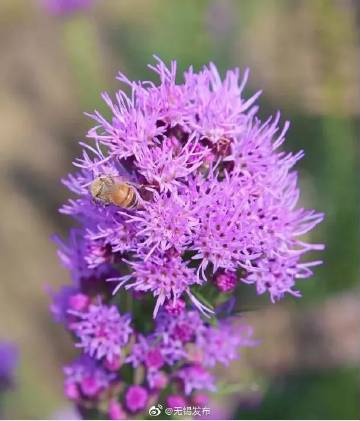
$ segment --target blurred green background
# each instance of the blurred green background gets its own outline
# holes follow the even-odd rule
[[[262,345],[246,354],[239,363],[221,374],[226,381],[242,385],[238,391],[216,397],[213,404],[224,418],[247,419],[359,419],[358,367],[360,354],[359,329],[360,317],[358,271],[359,241],[358,176],[360,4],[357,0],[173,0],[96,0],[92,9],[66,17],[49,16],[37,0],[0,0],[0,114],[1,118],[0,167],[1,218],[0,239],[2,277],[0,289],[0,339],[12,340],[20,347],[21,358],[15,390],[6,396],[2,415],[9,418],[64,418],[69,407],[62,394],[61,366],[73,357],[70,341],[60,327],[54,324],[48,312],[48,287],[55,289],[68,280],[68,274],[59,266],[50,236],[55,231],[64,234],[72,222],[58,215],[57,210],[68,194],[58,181],[71,167],[71,162],[80,150],[76,141],[82,139],[92,123],[81,113],[105,109],[98,96],[104,89],[112,93],[119,87],[114,78],[119,69],[134,79],[153,78],[146,68],[154,53],[166,61],[177,59],[181,71],[192,63],[196,69],[213,60],[222,72],[229,67],[251,68],[248,93],[262,88],[264,93],[260,100],[261,115],[265,117],[279,109],[292,123],[285,148],[289,150],[305,149],[306,156],[298,166],[301,176],[302,204],[326,212],[326,220],[312,235],[312,241],[325,243],[324,265],[317,269],[314,277],[299,285],[304,297],[300,301],[290,297],[275,305],[255,296],[251,285],[241,287],[241,302],[250,308],[245,317],[253,324]]]

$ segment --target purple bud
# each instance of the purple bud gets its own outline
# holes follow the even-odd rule
[[[87,308],[90,303],[90,299],[87,295],[80,293],[79,293],[69,297],[69,307],[73,310],[79,311],[83,311],[87,309]]]
[[[236,285],[237,281],[237,277],[235,273],[229,271],[225,271],[225,272],[215,275],[214,281],[218,289],[222,292],[228,292],[234,289]]]
[[[162,356],[161,352],[159,348],[154,348],[150,350],[149,350],[145,358],[145,363],[148,368],[154,368],[158,369],[162,367],[164,363],[164,360]]]
[[[87,377],[82,380],[80,385],[81,389],[84,394],[85,395],[89,397],[95,397],[98,393],[100,390],[99,385],[95,378],[93,377]]]
[[[133,412],[133,413],[144,409],[147,403],[148,398],[148,394],[147,390],[143,387],[138,385],[134,385],[129,387],[126,393],[125,397],[126,405],[129,411]]]
[[[192,327],[184,323],[184,324],[179,323],[179,324],[175,326],[174,331],[174,337],[182,342],[187,342],[192,338],[193,334],[193,332]]]

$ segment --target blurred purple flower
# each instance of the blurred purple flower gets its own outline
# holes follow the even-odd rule
[[[218,363],[222,364],[226,366],[233,360],[237,359],[240,347],[256,346],[258,342],[253,339],[253,330],[247,325],[236,325],[230,320],[226,320],[224,321],[220,321],[217,327],[210,326],[201,334],[197,336],[197,345],[202,352],[202,364],[207,367],[212,367]]]
[[[194,390],[207,391],[214,392],[216,389],[214,376],[209,373],[206,369],[199,365],[193,365],[181,369],[176,373],[176,377],[182,380],[184,388],[184,393],[189,396]]]
[[[18,351],[17,347],[13,344],[4,342],[0,342],[0,389],[7,388],[12,385],[14,378],[15,374],[15,370],[18,363]]]
[[[127,408],[130,412],[135,412],[140,411],[144,409],[147,403],[148,398],[148,394],[147,390],[143,387],[138,385],[132,385],[134,386],[130,386],[126,392],[125,396],[125,400]]]
[[[68,319],[69,315],[68,311],[70,307],[70,298],[78,293],[78,288],[74,286],[70,285],[70,286],[66,285],[61,287],[58,292],[55,293],[50,290],[49,294],[51,295],[52,301],[50,306],[50,310],[56,322],[60,323],[67,324]]]
[[[82,394],[89,398],[96,397],[100,393],[109,387],[111,383],[116,379],[116,375],[105,370],[94,360],[86,355],[82,355],[71,364],[64,367],[65,381],[64,387],[66,396],[71,399],[78,400]]]
[[[94,0],[41,0],[43,6],[49,14],[57,16],[68,15],[72,14],[79,11],[88,9],[92,4]]]

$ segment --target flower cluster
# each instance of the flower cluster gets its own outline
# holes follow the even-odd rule
[[[62,181],[77,196],[61,207],[61,212],[76,219],[79,227],[72,230],[68,243],[56,238],[61,261],[70,270],[73,282],[53,296],[52,313],[73,335],[83,356],[65,370],[67,395],[78,402],[95,405],[106,395],[109,417],[119,417],[142,410],[165,390],[170,401],[194,401],[198,393],[215,391],[216,385],[211,369],[218,363],[226,365],[235,358],[239,347],[253,345],[251,330],[230,317],[218,319],[217,307],[233,299],[240,283],[253,284],[258,294],[268,293],[273,303],[287,294],[300,297],[295,281],[312,276],[312,268],[321,261],[304,261],[303,256],[309,251],[322,249],[322,245],[309,243],[304,236],[323,219],[323,214],[297,207],[299,196],[296,172],[292,169],[304,152],[286,153],[281,149],[289,123],[279,128],[280,114],[263,122],[257,116],[256,100],[260,92],[245,100],[242,95],[249,74],[246,70],[241,80],[238,70],[228,71],[222,80],[213,63],[196,74],[192,68],[185,72],[183,82],[177,82],[175,61],[168,69],[160,60],[150,68],[160,77],[160,83],[131,81],[120,73],[118,78],[131,92],[128,97],[123,91],[117,92],[114,99],[104,92],[103,97],[112,115],[107,119],[96,111],[90,115],[96,125],[86,134],[93,144],[82,143],[82,156],[74,161],[77,171]]]
[[[68,398],[85,407],[100,402],[106,407],[110,418],[114,418],[114,411],[118,411],[124,417],[144,410],[150,402],[158,401],[162,392],[167,389],[169,405],[176,399],[180,400],[184,405],[197,403],[200,395],[204,401],[205,394],[216,390],[215,376],[209,371],[218,363],[225,365],[236,359],[240,348],[255,345],[251,328],[233,319],[220,320],[216,325],[211,325],[202,319],[198,311],[185,308],[184,302],[174,311],[173,307],[160,311],[150,331],[145,334],[129,326],[131,320],[120,315],[114,305],[90,304],[81,311],[71,311],[71,302],[78,299],[76,294],[68,298],[70,321],[69,329],[82,340],[79,345],[83,348],[83,354],[71,364],[64,368],[65,380],[65,394]],[[129,373],[132,379],[129,383],[125,380]]]

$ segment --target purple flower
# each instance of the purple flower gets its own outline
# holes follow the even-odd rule
[[[149,184],[154,186],[158,186],[160,193],[169,191],[176,192],[181,186],[181,180],[187,177],[201,166],[207,151],[206,148],[198,150],[199,142],[198,136],[194,135],[189,137],[183,146],[175,136],[164,138],[162,144],[155,144],[151,149],[146,147],[142,150],[138,150],[138,165],[139,173],[143,175]]]
[[[151,368],[158,369],[162,367],[164,363],[164,359],[162,355],[161,351],[158,347],[154,347],[148,351],[145,357],[145,365],[149,368]]]
[[[140,335],[137,335],[135,344],[132,347],[130,355],[126,358],[126,363],[130,363],[132,364],[134,368],[136,368],[145,361],[145,356],[149,350],[150,348],[151,338],[147,338],[143,335],[139,334]]]
[[[90,299],[89,296],[82,293],[76,293],[78,294],[71,295],[69,298],[69,308],[76,311],[85,311],[88,307],[90,303]]]
[[[86,240],[86,231],[79,229],[71,229],[68,242],[63,242],[59,237],[55,236],[54,240],[58,246],[58,255],[62,263],[70,272],[75,286],[80,286],[88,281],[100,279],[107,276],[111,273],[111,267],[104,261],[95,266],[89,263],[89,255],[93,252],[90,248],[89,244]]]
[[[253,333],[251,328],[244,324],[237,324],[232,320],[221,321],[216,327],[204,322],[197,311],[184,310],[181,314],[177,315],[170,314],[165,311],[161,311],[156,320],[155,329],[148,336],[138,335],[135,343],[131,349],[125,363],[130,363],[136,368],[142,365],[148,370],[147,379],[151,388],[153,388],[158,370],[164,366],[174,367],[178,362],[184,364],[195,362],[200,363],[205,367],[213,367],[218,363],[226,365],[238,357],[238,350],[243,347],[254,346],[258,343],[252,337]]]
[[[162,337],[162,338],[165,343],[169,341],[178,341],[183,344],[193,339],[196,335],[201,334],[205,328],[205,325],[198,312],[194,311],[185,311],[180,314],[175,316],[162,311],[156,321],[156,334]]]
[[[186,266],[180,257],[177,253],[167,253],[165,256],[157,254],[143,260],[135,262],[128,262],[133,271],[131,275],[127,275],[119,279],[111,279],[120,282],[114,292],[116,292],[122,285],[126,284],[127,289],[131,288],[137,291],[152,292],[157,299],[154,311],[154,317],[156,316],[160,307],[164,304],[166,300],[173,300],[174,302],[185,293],[189,296],[192,301],[204,312],[204,308],[191,293],[189,288],[191,285],[201,283],[197,276],[195,271]],[[128,282],[133,279],[135,282]]]
[[[42,0],[43,5],[46,10],[51,14],[56,16],[59,15],[68,15],[81,10],[89,8],[94,0]]]
[[[76,335],[80,340],[77,346],[84,349],[85,352],[96,359],[102,359],[103,357],[111,363],[114,359],[117,360],[120,355],[122,348],[127,344],[132,333],[132,329],[130,325],[131,320],[129,315],[120,315],[116,306],[108,306],[100,304],[91,304],[86,312],[81,312],[69,310],[70,314],[77,316],[80,320],[71,324],[71,328]]]
[[[252,284],[252,283],[256,284],[257,291],[260,295],[266,291],[270,293],[271,299],[273,302],[283,297],[286,292],[298,297],[301,296],[300,292],[294,289],[296,279],[306,278],[312,275],[311,267],[320,264],[320,261],[301,263],[299,261],[299,253],[297,253],[292,256],[273,255],[273,257],[266,257],[258,260],[256,266],[252,268],[253,272],[249,270],[248,274],[243,280],[244,282]]]
[[[186,304],[182,299],[178,299],[178,300],[174,302],[172,301],[168,302],[165,306],[165,309],[168,313],[173,315],[176,316],[180,315],[184,310],[186,306]]]
[[[173,365],[173,364],[186,356],[186,354],[183,343],[178,340],[168,340],[167,335],[155,330],[155,331],[147,336],[139,335],[137,337],[136,343],[132,346],[130,354],[125,361],[131,363],[135,368],[142,364],[149,369],[153,373],[165,364]]]
[[[215,285],[216,285],[218,289],[222,292],[228,292],[234,289],[236,285],[237,281],[236,273],[227,271],[223,272],[221,272],[216,274],[214,278]]]
[[[83,394],[87,397],[94,397],[106,389],[110,387],[111,383],[116,379],[116,375],[112,373],[109,373],[102,368],[96,361],[89,357],[83,355],[76,360],[70,365],[64,367],[65,380],[64,385],[65,393],[68,398],[76,400]]]
[[[184,393],[189,396],[194,390],[209,391],[215,391],[216,389],[214,381],[214,377],[205,369],[199,365],[192,365],[181,369],[176,373],[176,377],[182,380],[184,388]]]
[[[133,385],[135,386],[130,386],[126,392],[125,397],[125,399],[126,405],[129,411],[133,412],[133,413],[144,409],[147,403],[148,398],[148,394],[147,390],[143,387],[138,385]]]
[[[136,343],[132,346],[131,353],[126,360],[126,362],[131,363],[134,367],[138,367],[140,364],[144,364],[148,369],[153,370],[158,370],[163,366],[165,361],[166,350],[161,344],[160,338],[158,338],[154,335],[150,335],[146,337],[142,335],[138,335]]]
[[[123,362],[123,359],[119,356],[115,357],[113,357],[113,358],[110,362],[107,358],[104,362],[104,367],[108,370],[114,372],[118,371],[120,368]]]
[[[252,329],[246,325],[237,325],[230,320],[228,320],[219,322],[218,326],[208,326],[201,335],[197,335],[196,345],[201,350],[202,356],[202,364],[207,367],[212,367],[219,363],[228,366],[231,361],[238,358],[238,352],[241,347],[255,346],[257,343],[252,337]]]
[[[66,324],[69,318],[68,310],[70,309],[70,298],[78,293],[78,288],[74,286],[63,286],[56,294],[50,291],[51,299],[52,297],[52,302],[50,306],[50,310],[56,322]]]
[[[303,155],[302,151],[292,154],[281,150],[290,123],[280,124],[280,114],[261,122],[255,103],[260,93],[245,99],[244,91],[248,76],[248,70],[241,77],[238,69],[227,72],[222,79],[213,63],[196,73],[190,67],[179,82],[174,61],[168,68],[158,58],[155,66],[148,66],[161,78],[158,84],[147,81],[133,82],[120,73],[118,78],[130,92],[129,96],[119,90],[112,99],[106,92],[102,96],[111,113],[108,119],[96,111],[90,115],[96,125],[86,134],[91,144],[81,142],[82,155],[73,162],[77,170],[62,181],[77,196],[63,205],[60,212],[74,218],[79,227],[71,231],[68,242],[57,240],[61,262],[71,271],[73,284],[54,296],[53,313],[77,339],[85,355],[66,370],[65,393],[81,406],[84,402],[96,408],[107,408],[112,419],[122,415],[122,406],[133,413],[144,410],[150,401],[149,394],[168,393],[180,384],[183,395],[215,391],[215,376],[209,371],[217,364],[227,365],[237,357],[240,348],[255,345],[251,329],[231,317],[236,295],[226,298],[239,282],[253,284],[258,294],[268,293],[273,302],[288,294],[299,296],[297,281],[311,276],[313,267],[322,262],[307,260],[308,252],[321,250],[323,245],[310,243],[304,238],[323,218],[322,214],[298,207],[299,191],[294,167]],[[125,373],[129,368],[144,385],[130,384],[125,375],[122,384],[105,394],[101,393],[110,388],[120,368]],[[119,314],[118,304],[108,304],[111,294],[120,293],[113,301],[131,309],[134,325],[130,326],[131,316]],[[153,321],[147,319],[148,308],[153,309]],[[228,317],[216,320],[224,312]]]
[[[149,385],[149,387],[153,390],[161,390],[165,388],[168,383],[168,377],[166,373],[162,371],[158,371],[157,369],[149,369],[147,375],[147,381]]]
[[[125,361],[132,364],[136,368],[142,364],[149,370],[150,380],[154,375],[155,371],[157,371],[165,365],[173,366],[176,363],[187,358],[187,352],[184,346],[192,340],[195,340],[195,336],[205,329],[204,324],[197,311],[185,311],[177,316],[172,315],[162,310],[157,317],[155,329],[148,336],[138,335],[135,343],[132,347],[129,355]]]
[[[163,253],[171,248],[175,249],[179,253],[185,250],[192,238],[192,233],[198,222],[194,216],[194,212],[190,203],[185,201],[182,197],[154,194],[154,202],[144,203],[144,210],[139,210],[136,214],[128,217],[128,221],[137,222],[138,231],[136,235],[140,238],[139,244],[140,251],[144,250],[146,259],[155,251]]]
[[[18,363],[18,351],[17,347],[13,344],[4,342],[0,342],[0,389],[6,388],[12,385],[15,373],[15,370]]]
[[[156,300],[154,316],[167,299],[177,299],[187,293],[199,310],[208,311],[191,293],[192,284],[201,284],[214,274],[234,272],[239,269],[244,270],[240,281],[256,284],[257,293],[269,292],[272,301],[279,299],[286,293],[299,295],[295,287],[295,281],[312,275],[310,268],[322,262],[301,263],[302,256],[310,250],[320,250],[322,246],[307,243],[300,238],[323,219],[323,214],[296,208],[299,195],[296,172],[292,168],[303,155],[303,151],[293,154],[280,151],[289,123],[279,130],[279,114],[262,123],[256,115],[258,109],[254,105],[259,93],[248,99],[243,99],[243,92],[248,76],[247,70],[241,80],[238,70],[227,72],[223,81],[212,63],[196,75],[191,68],[185,73],[183,82],[176,83],[176,65],[174,61],[168,69],[159,59],[155,67],[150,66],[161,78],[158,86],[150,82],[133,82],[119,74],[119,80],[129,86],[132,92],[129,98],[120,90],[112,101],[107,93],[102,96],[113,115],[109,121],[96,112],[92,116],[97,125],[87,133],[95,142],[95,147],[82,143],[84,152],[82,157],[73,163],[81,170],[65,179],[65,184],[80,197],[63,207],[62,211],[79,219],[86,228],[85,240],[86,246],[82,246],[83,259],[89,269],[110,265],[118,253],[131,255],[124,260],[132,270],[131,275],[112,277],[119,280],[119,286],[152,293]],[[92,201],[88,186],[100,175],[121,178],[134,186],[139,201],[133,210]],[[229,291],[234,283],[234,279],[216,274],[219,291]]]

